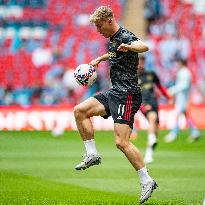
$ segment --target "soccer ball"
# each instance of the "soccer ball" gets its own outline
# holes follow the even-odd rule
[[[76,79],[77,83],[83,86],[90,86],[95,82],[97,78],[97,74],[96,70],[92,65],[86,64],[82,64],[80,65],[75,69],[74,74],[74,78]]]

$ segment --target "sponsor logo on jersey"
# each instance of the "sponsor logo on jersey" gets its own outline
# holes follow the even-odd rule
[[[144,89],[148,90],[146,89],[150,89],[154,86],[153,85],[152,83],[146,83],[142,85],[141,86],[141,87],[144,91]]]
[[[153,80],[153,76],[152,75],[148,75],[147,78],[148,81],[152,81]]]
[[[116,52],[110,52],[108,53],[109,57],[110,58],[116,58]]]

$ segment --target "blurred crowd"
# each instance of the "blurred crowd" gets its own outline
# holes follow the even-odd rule
[[[106,40],[101,37],[89,23],[89,14],[99,5],[110,5],[113,9],[116,15],[117,20],[120,21],[126,6],[126,0],[103,0],[95,1],[89,0],[85,1],[77,0],[73,1],[69,0],[0,0],[0,44],[1,48],[0,53],[0,105],[36,105],[40,104],[44,105],[67,104],[74,105],[84,99],[101,90],[106,89],[111,85],[108,79],[109,71],[107,63],[102,63],[98,70],[98,79],[96,83],[89,88],[79,86],[75,81],[73,77],[73,71],[80,63],[87,63],[94,58],[106,52]],[[154,70],[161,76],[163,84],[168,87],[174,83],[176,70],[175,60],[179,58],[188,59],[188,66],[193,75],[192,102],[199,104],[205,102],[205,10],[205,6],[202,2],[199,6],[198,4],[203,1],[179,0],[174,1],[168,0],[145,0],[144,15],[146,22],[146,40],[151,50],[147,53],[146,64],[146,68]]]
[[[146,67],[156,71],[162,79],[165,86],[169,87],[175,82],[176,70],[176,59],[187,59],[188,63],[188,67],[191,71],[193,79],[192,80],[193,83],[191,95],[191,102],[195,104],[200,104],[205,102],[205,30],[205,1],[183,0],[178,0],[174,1],[168,0],[146,0],[144,13],[147,24],[146,28],[147,34],[147,42],[151,48],[150,52],[147,52],[147,57]]]

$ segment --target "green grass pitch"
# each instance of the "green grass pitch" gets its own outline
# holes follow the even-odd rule
[[[63,205],[88,205],[92,204],[113,205],[124,205],[139,204],[140,190],[139,179],[137,174],[124,156],[115,146],[114,141],[113,132],[96,132],[95,135],[97,146],[102,158],[102,164],[99,166],[94,166],[84,171],[75,171],[74,166],[81,161],[81,155],[84,154],[84,146],[80,139],[78,132],[66,132],[62,137],[52,137],[50,132],[8,132],[0,131],[0,205]],[[174,143],[169,144],[163,143],[163,137],[168,131],[160,131],[159,140],[159,144],[156,151],[154,164],[147,165],[149,172],[155,179],[158,183],[159,187],[145,204],[152,205],[202,205],[205,197],[205,131],[201,131],[202,137],[196,142],[192,144],[187,143],[188,130],[181,131],[179,137]],[[141,130],[138,139],[132,142],[144,153],[146,142],[146,132]]]

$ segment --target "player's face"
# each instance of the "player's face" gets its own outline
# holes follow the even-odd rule
[[[177,68],[180,69],[184,66],[183,65],[181,62],[177,62]]]
[[[111,21],[110,19],[106,19],[104,20],[99,20],[95,22],[95,26],[96,26],[98,32],[106,38],[107,38],[111,37],[112,33],[112,26]]]

